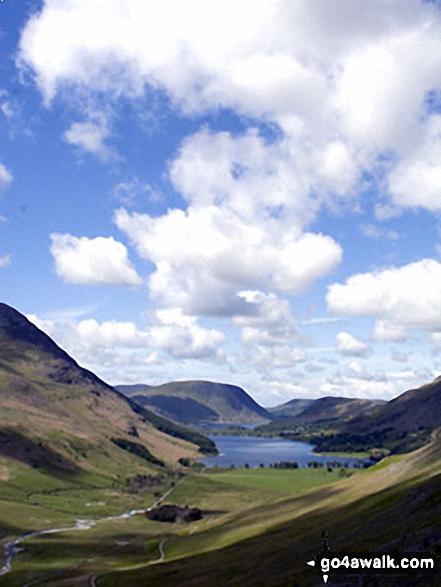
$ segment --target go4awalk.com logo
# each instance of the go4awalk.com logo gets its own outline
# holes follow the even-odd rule
[[[322,574],[324,583],[327,583],[330,576],[335,573],[356,575],[361,574],[371,575],[390,574],[400,575],[409,574],[420,574],[434,573],[436,569],[436,561],[434,555],[420,552],[416,553],[409,552],[403,553],[332,553],[328,551],[307,562],[308,565],[314,568]]]

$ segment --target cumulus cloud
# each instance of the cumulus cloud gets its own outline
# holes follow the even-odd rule
[[[27,318],[39,328],[55,339],[58,343],[71,352],[83,354],[85,352],[89,352],[93,349],[115,349],[119,347],[128,348],[141,348],[148,345],[148,333],[139,331],[133,322],[104,321],[100,324],[94,319],[87,319],[79,321],[57,322],[52,320],[42,319],[35,315],[27,315]]]
[[[96,155],[100,158],[106,160],[112,156],[112,151],[104,142],[110,133],[106,124],[101,121],[100,123],[89,121],[84,122],[78,122],[72,123],[71,127],[64,133],[64,138],[66,142],[92,154]]]
[[[307,184],[312,177],[316,194],[321,188],[333,195],[348,195],[362,168],[371,167],[378,153],[394,152],[398,160],[397,171],[390,184],[393,198],[397,205],[436,206],[433,196],[438,171],[429,169],[434,125],[439,116],[427,107],[426,95],[441,85],[441,18],[435,5],[414,0],[375,0],[366,6],[333,0],[325,4],[317,0],[303,0],[293,3],[286,0],[243,0],[239,3],[229,0],[220,3],[192,0],[177,5],[170,0],[126,1],[123,6],[103,0],[79,0],[74,3],[60,3],[52,0],[27,22],[21,38],[18,63],[24,68],[30,68],[47,104],[58,94],[83,98],[88,107],[93,94],[106,95],[108,99],[137,98],[144,94],[146,86],[165,92],[174,106],[187,114],[221,108],[232,109],[240,114],[277,123],[285,135],[289,165],[297,170],[296,182]],[[73,125],[67,134],[73,142],[93,151],[102,149],[103,130],[90,122]],[[420,197],[414,188],[416,184],[425,188]],[[281,165],[285,158],[278,152]]]
[[[267,294],[264,292],[253,290],[239,292],[238,296],[247,302],[249,310],[248,314],[233,317],[233,324],[242,327],[242,339],[244,343],[251,345],[282,345],[293,341],[306,342],[306,337],[300,332],[297,321],[292,314],[290,303],[287,299],[282,299],[271,293]]]
[[[219,347],[226,339],[225,335],[221,332],[215,329],[209,328],[205,328],[199,325],[196,318],[185,316],[180,309],[176,308],[157,311],[158,325],[150,327],[149,333],[152,346],[158,348],[165,350],[174,358],[187,359],[203,359],[208,358],[220,361],[224,361],[224,353]]]
[[[294,295],[303,292],[317,279],[327,274],[341,261],[342,247],[329,236],[303,232],[304,224],[311,221],[317,204],[309,202],[306,189],[299,187],[292,172],[276,158],[272,161],[271,150],[276,147],[265,145],[263,139],[252,132],[240,139],[235,139],[227,133],[213,134],[202,131],[184,144],[178,157],[171,165],[171,179],[189,203],[188,210],[173,209],[158,217],[118,210],[115,215],[115,223],[127,235],[142,257],[154,263],[156,267],[149,282],[152,297],[169,307],[181,307],[186,314],[229,315],[247,313],[247,302],[237,294],[245,288],[268,288]]]
[[[68,283],[79,285],[115,285],[134,286],[139,285],[142,281],[129,261],[126,246],[110,237],[99,237],[92,239],[85,237],[77,237],[67,234],[52,234],[50,250],[54,258],[56,273]]]
[[[441,330],[441,310],[439,304],[441,292],[441,264],[432,258],[423,260],[396,268],[354,275],[349,278],[345,284],[334,284],[329,287],[326,299],[330,311],[342,315],[365,316],[375,316],[387,321],[377,323],[374,333],[377,340],[399,340],[405,338],[404,328],[419,328],[430,331]]]
[[[337,351],[344,355],[351,356],[366,357],[370,355],[370,350],[368,346],[363,342],[358,340],[349,333],[345,332],[339,332],[336,336]]]

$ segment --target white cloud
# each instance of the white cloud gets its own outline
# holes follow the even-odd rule
[[[3,254],[5,255],[0,256],[0,268],[5,267],[11,264],[12,261],[11,256],[12,255],[7,254]]]
[[[55,267],[57,274],[69,283],[80,285],[115,285],[134,286],[139,285],[142,281],[129,261],[126,246],[110,237],[99,237],[92,239],[85,237],[75,237],[68,234],[52,234],[50,250],[55,260]]]
[[[441,330],[441,309],[439,303],[441,292],[441,264],[431,258],[423,260],[400,267],[369,273],[352,275],[345,284],[333,284],[328,288],[327,299],[328,308],[332,312],[343,315],[364,316],[376,316],[387,322],[387,327],[383,321],[376,325],[375,333],[377,339],[385,340],[388,331],[395,341],[404,338],[404,328],[419,328],[430,331]]]
[[[341,261],[342,249],[331,237],[320,234],[304,233],[303,228],[314,218],[318,203],[309,197],[309,186],[301,185],[284,155],[277,152],[284,149],[280,144],[267,145],[254,131],[236,139],[227,133],[213,134],[203,130],[186,141],[170,170],[172,182],[188,201],[188,210],[173,209],[163,216],[151,217],[146,214],[130,214],[124,210],[117,211],[115,217],[116,225],[126,233],[142,257],[154,263],[156,268],[150,279],[151,295],[166,306],[180,307],[188,314],[194,313],[226,315],[245,313],[247,303],[236,294],[245,288],[269,288],[293,295],[301,293],[319,278],[327,274]]]
[[[337,352],[338,352],[344,355],[351,356],[367,357],[370,353],[369,347],[363,342],[358,340],[350,334],[346,332],[339,332],[336,336]]]
[[[219,347],[226,339],[225,335],[218,330],[201,327],[197,322],[197,318],[185,316],[180,309],[174,308],[166,310],[159,310],[156,314],[159,321],[159,325],[150,327],[149,333],[152,347],[164,349],[174,358],[189,359],[201,359],[208,358],[220,361],[224,361],[224,353]]]
[[[76,331],[81,340],[86,342],[91,348],[100,347],[112,347],[117,346],[138,348],[136,347],[145,346],[148,337],[147,333],[143,333],[138,331],[134,323],[130,322],[107,321],[100,324],[95,319],[89,319],[79,322],[76,326]]]
[[[57,320],[42,319],[34,315],[27,315],[28,319],[48,335],[82,366],[91,370],[108,382],[118,383],[122,381],[122,373],[129,374],[138,381],[149,381],[149,373],[146,368],[160,364],[163,359],[160,353],[150,348],[150,335],[148,331],[139,330],[133,322],[120,322],[113,320],[100,323],[93,319],[80,320],[70,319],[67,312],[65,320],[61,314]]]
[[[74,3],[62,3],[51,0],[26,24],[20,41],[19,62],[23,68],[30,67],[47,104],[59,93],[69,100],[74,94],[76,102],[83,100],[89,109],[94,93],[107,96],[106,104],[120,97],[139,98],[147,87],[165,91],[174,106],[188,113],[224,108],[281,125],[289,146],[289,165],[297,170],[296,183],[321,182],[324,190],[342,195],[350,191],[362,168],[371,166],[377,153],[394,151],[407,170],[430,135],[430,123],[422,117],[425,94],[441,85],[441,18],[435,4],[413,0],[373,0],[368,6],[336,0],[324,3],[317,0],[300,0],[294,3],[283,0],[225,0],[221,3],[193,0],[176,4],[170,0],[126,0],[123,5],[102,0],[78,0]],[[102,147],[101,129],[87,122],[69,130],[75,143],[94,151]],[[425,176],[430,186],[434,185],[427,172]]]
[[[434,342],[440,347],[441,347],[441,332],[435,332],[430,334],[430,339]]]
[[[383,238],[394,241],[399,239],[399,234],[395,231],[386,229],[382,227],[369,223],[365,224],[361,224],[360,229],[364,236],[375,239],[381,239]]]
[[[27,318],[39,328],[55,339],[64,348],[75,355],[84,355],[96,349],[139,348],[148,346],[148,333],[139,331],[133,322],[104,321],[101,325],[94,319],[88,319],[79,321],[59,322],[42,319],[34,315],[27,315]]]
[[[64,133],[64,139],[70,144],[78,147],[87,152],[94,154],[104,160],[109,159],[112,155],[112,150],[104,143],[105,139],[109,137],[110,133],[106,125],[102,120],[100,123],[89,121],[85,122],[80,122],[72,123],[71,127]]]
[[[7,187],[11,182],[13,178],[11,173],[10,172],[4,165],[0,163],[0,191]]]
[[[405,208],[424,208],[433,212],[439,212],[441,208],[441,116],[431,117],[427,127],[427,135],[421,146],[399,162],[389,177],[389,188],[393,203],[397,206]]]
[[[281,345],[295,341],[305,342],[306,338],[299,330],[298,323],[292,314],[290,303],[287,299],[280,299],[274,293],[266,294],[264,292],[253,290],[239,292],[238,296],[247,302],[249,313],[241,316],[237,316],[233,317],[233,324],[242,327],[242,340],[245,344],[252,345]]]
[[[406,329],[401,326],[397,324],[389,323],[383,320],[377,320],[375,323],[373,332],[372,336],[373,340],[377,341],[392,342],[398,342],[405,341],[408,336]]]
[[[286,368],[291,367],[297,363],[306,361],[307,357],[306,353],[301,349],[293,348],[286,346],[275,346],[271,347],[257,346],[249,350],[246,355],[246,363],[250,363],[271,369],[278,368]]]

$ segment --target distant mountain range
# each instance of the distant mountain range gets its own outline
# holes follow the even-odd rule
[[[197,458],[199,452],[209,453],[215,451],[213,443],[206,437],[162,418],[131,400],[79,365],[49,337],[13,308],[5,304],[0,304],[0,456],[55,473],[60,470],[77,472],[83,468],[92,471],[107,471],[116,476],[175,463],[181,458]]]
[[[318,451],[362,451],[374,448],[382,448],[395,452],[409,452],[425,444],[430,440],[432,432],[441,425],[441,376],[434,381],[419,388],[410,390],[387,402],[378,400],[372,401],[358,399],[331,397],[324,397],[305,404],[299,402],[304,400],[294,400],[271,410],[272,415],[277,417],[272,422],[257,429],[258,434],[281,434],[289,438],[310,440]],[[326,435],[321,434],[326,429]]]
[[[302,408],[296,413],[292,414],[290,419],[292,422],[307,423],[319,423],[330,422],[336,420],[343,421],[350,420],[357,417],[362,418],[372,414],[387,402],[380,400],[370,400],[351,398],[328,396],[311,401],[305,400],[297,400],[305,403],[304,405],[294,404],[295,408]],[[272,411],[273,415],[284,415],[287,411],[286,409],[281,411]]]
[[[263,423],[269,421],[272,417],[270,413],[251,398],[242,388],[232,385],[207,381],[179,381],[156,386],[138,384],[134,385],[117,385],[115,388],[125,394],[138,403],[151,409],[163,416],[183,424],[196,426],[225,423],[232,424],[255,423]]]

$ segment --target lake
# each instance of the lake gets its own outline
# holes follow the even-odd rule
[[[234,436],[208,435],[216,444],[220,455],[213,457],[205,457],[199,460],[207,466],[229,467],[233,465],[237,467],[243,467],[246,463],[251,467],[258,467],[261,463],[266,466],[282,461],[296,461],[300,467],[307,466],[309,462],[314,461],[326,463],[330,461],[337,461],[351,465],[355,462],[361,460],[348,457],[319,456],[311,452],[314,446],[307,443],[279,438],[268,438],[245,436]]]

